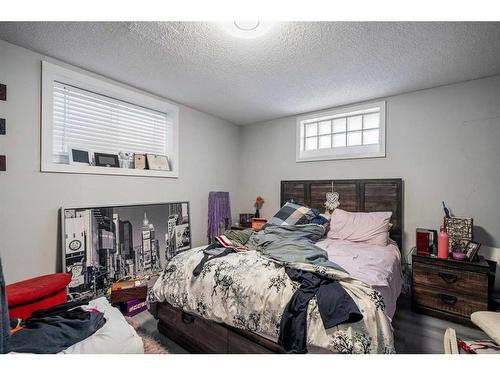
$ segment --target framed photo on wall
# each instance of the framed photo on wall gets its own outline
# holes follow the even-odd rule
[[[105,206],[95,207],[77,207],[61,208],[62,234],[61,240],[63,271],[71,274],[72,279],[67,290],[71,300],[83,300],[104,295],[114,282],[130,277],[139,278],[148,278],[153,282],[168,261],[177,254],[191,248],[191,231],[189,201],[140,205]]]

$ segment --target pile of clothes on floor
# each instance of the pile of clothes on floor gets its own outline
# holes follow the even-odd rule
[[[111,305],[105,297],[98,298],[89,302],[74,302],[59,304],[50,308],[34,310],[29,317],[22,319],[9,319],[9,313],[4,279],[0,259],[0,354],[7,353],[40,353],[44,354],[55,353],[78,354],[118,354],[123,353],[144,354],[144,346],[142,340],[133,327],[129,325],[119,310]]]
[[[51,354],[58,353],[83,340],[97,332],[106,322],[104,314],[95,308],[83,302],[70,302],[47,309],[35,311],[32,316],[25,320],[19,319],[10,319],[11,336],[9,342],[9,349],[14,352],[21,353],[28,353]]]

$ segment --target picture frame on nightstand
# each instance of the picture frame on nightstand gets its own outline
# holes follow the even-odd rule
[[[481,244],[473,241],[469,241],[466,246],[465,251],[466,256],[469,261],[472,262],[474,261],[481,246]]]

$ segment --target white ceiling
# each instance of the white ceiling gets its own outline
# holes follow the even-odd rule
[[[248,124],[285,116],[487,76],[500,73],[500,23],[378,23],[306,22],[277,23],[269,33],[258,39],[237,39],[225,33],[216,23],[184,22],[140,22],[72,23],[0,22],[0,38],[13,43],[218,116],[236,124]]]

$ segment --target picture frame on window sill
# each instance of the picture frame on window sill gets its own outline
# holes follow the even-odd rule
[[[119,163],[119,159],[117,154],[100,153],[96,152],[97,153],[94,153],[95,162],[95,166],[102,167],[109,167],[118,168],[120,167]]]
[[[143,170],[146,169],[146,158],[145,154],[136,154],[138,153],[134,154],[134,165],[135,169]]]
[[[470,262],[473,262],[475,259],[481,246],[481,244],[473,241],[469,241],[466,246],[465,251],[467,258]]]
[[[153,170],[170,171],[169,160],[168,162],[168,157],[164,155],[150,154],[146,154],[148,169]]]
[[[87,149],[70,147],[69,158],[69,164],[72,165],[84,165],[88,166],[92,165],[93,159],[93,152]]]

